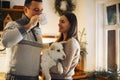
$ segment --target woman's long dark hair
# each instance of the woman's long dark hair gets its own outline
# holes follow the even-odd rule
[[[78,25],[76,15],[73,13],[67,12],[65,13],[64,13],[60,16],[65,16],[68,20],[70,24],[70,27],[67,33],[67,37],[66,40],[69,40],[67,39],[74,37],[77,41],[78,39],[77,31]],[[63,34],[61,32],[60,36],[57,41],[59,41],[57,42],[63,41],[64,37],[63,39]]]

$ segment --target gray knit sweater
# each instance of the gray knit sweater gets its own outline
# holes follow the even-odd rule
[[[10,48],[11,48],[12,52],[11,52],[9,65],[8,67],[9,69],[7,73],[16,74],[14,75],[30,76],[37,76],[39,75],[40,55],[40,44],[38,43],[42,43],[41,36],[41,31],[39,27],[37,25],[34,29],[34,31],[35,35],[33,35],[32,31],[26,32],[24,28],[24,24],[25,26],[29,21],[29,20],[24,14],[22,18],[20,21],[20,23],[15,22],[17,21],[10,22],[7,24],[3,32],[2,38],[2,42],[5,47]],[[37,40],[37,42],[34,37],[36,36]]]
[[[73,38],[69,39],[65,45],[64,49],[66,54],[66,58],[62,63],[64,69],[63,74],[59,74],[58,69],[57,71],[57,67],[53,67],[51,70],[52,79],[62,79],[60,80],[65,79],[72,79],[72,77],[74,74],[74,70],[76,66],[78,63],[80,55],[80,48],[79,44],[77,40]]]

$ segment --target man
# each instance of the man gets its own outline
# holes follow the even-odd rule
[[[40,21],[39,15],[41,14],[43,10],[42,5],[42,0],[25,0],[24,10],[24,14],[21,19],[17,20],[18,21],[9,22],[6,26],[3,32],[2,39],[2,44],[7,48],[11,48],[12,52],[11,53],[9,65],[9,71],[8,69],[6,80],[39,80],[38,78],[39,74],[40,58],[40,43],[42,43],[41,35],[41,31],[38,24]]]

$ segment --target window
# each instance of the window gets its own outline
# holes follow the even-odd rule
[[[108,6],[107,9],[107,21],[108,25],[115,25],[116,23],[116,5],[111,5],[113,6]]]
[[[104,6],[105,12],[104,19],[106,22],[104,24],[104,29],[105,33],[104,31],[105,39],[105,47],[106,45],[105,49],[105,51],[106,49],[105,54],[107,54],[107,68],[110,69],[115,70],[113,71],[120,70],[120,48],[119,44],[120,46],[120,1],[118,0],[119,1],[114,1],[112,4],[111,2],[105,3],[105,8]]]

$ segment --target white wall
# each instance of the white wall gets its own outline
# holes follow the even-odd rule
[[[104,4],[98,1],[97,0],[97,5],[96,3],[97,8],[96,13],[97,11],[97,18],[96,16],[97,21],[96,19],[97,22],[96,27],[96,70],[106,70],[107,68],[106,64],[107,66],[106,62],[107,64],[106,60],[106,56],[104,52],[105,47],[104,44],[105,44],[104,39],[104,29],[103,31],[104,27],[104,22],[103,24],[104,18],[104,14],[103,16],[104,12]]]
[[[96,55],[95,50],[96,50],[95,41],[95,36],[96,32],[95,34],[96,22],[96,11],[95,13],[96,8],[95,3],[96,5],[95,0],[85,0],[86,2],[85,1],[86,13],[85,11],[86,15],[86,34],[87,34],[86,38],[88,45],[87,44],[88,55],[86,56],[86,60],[85,71],[94,71],[96,66],[96,61],[95,63],[96,59]]]
[[[88,54],[86,56],[85,67],[85,71],[94,71],[96,68],[96,52],[95,54],[96,50],[96,39],[95,35],[96,37],[96,31],[95,33],[96,27],[96,7],[95,3],[96,5],[96,0],[77,0],[77,8],[75,12],[77,16],[79,24],[79,28],[80,32],[83,28],[86,28],[86,34],[87,34],[85,38],[85,40],[86,40],[88,44],[87,45],[87,50]]]
[[[43,34],[52,35],[59,35],[58,28],[59,17],[56,13],[55,15],[54,2],[54,0],[43,0],[44,6],[43,4],[44,12],[47,16],[48,21],[47,25],[45,25],[41,27]]]

